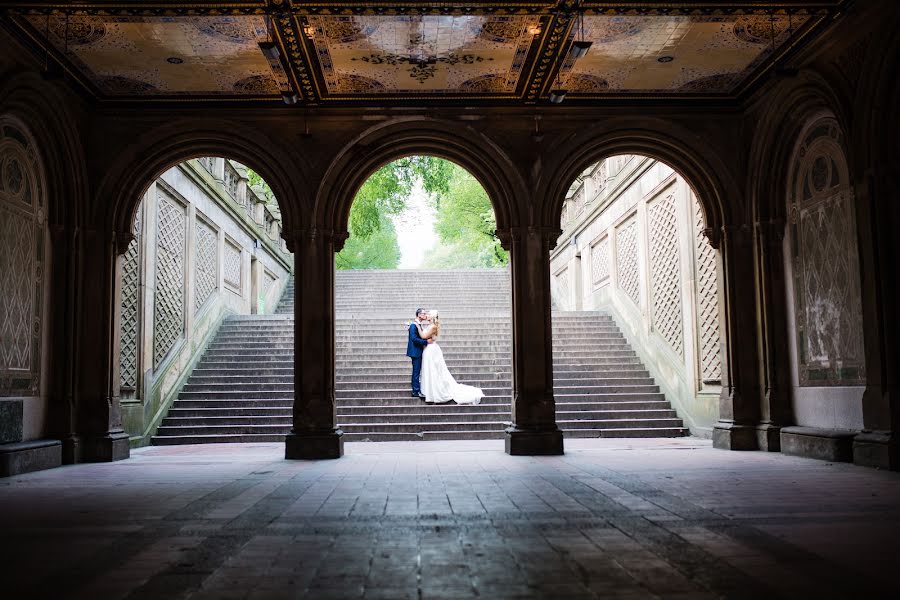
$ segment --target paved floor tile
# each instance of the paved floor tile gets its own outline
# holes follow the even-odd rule
[[[284,461],[280,444],[221,445],[143,448],[119,463],[77,465],[0,480],[0,562],[3,566],[4,598],[167,598],[214,599],[303,598],[423,599],[470,598],[635,598],[884,597],[891,593],[900,563],[900,474],[766,453],[737,453],[713,450],[708,442],[689,438],[672,440],[569,440],[565,457],[512,457],[502,453],[502,442],[426,442],[347,445],[347,457],[337,461]]]

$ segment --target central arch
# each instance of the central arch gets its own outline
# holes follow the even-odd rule
[[[464,168],[475,177],[487,192],[496,215],[498,231],[504,231],[519,222],[520,209],[516,199],[526,197],[525,186],[520,174],[506,154],[492,140],[460,124],[436,119],[409,118],[397,120],[373,127],[359,135],[340,151],[325,175],[311,217],[311,225],[335,233],[336,239],[346,237],[350,209],[357,192],[368,177],[382,166],[392,161],[413,155],[430,155],[449,160]]]

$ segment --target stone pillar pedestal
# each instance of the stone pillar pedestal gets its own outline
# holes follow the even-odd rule
[[[561,233],[558,229],[524,227],[498,233],[511,258],[513,366],[512,426],[506,430],[505,452],[512,455],[563,455],[563,437],[555,422],[555,403],[553,393],[553,378],[550,293],[549,251]]]
[[[704,230],[705,234],[713,246],[720,249],[719,258],[722,262],[719,272],[723,274],[723,281],[720,287],[720,305],[724,317],[723,330],[726,337],[727,351],[722,371],[722,390],[719,403],[719,419],[713,430],[713,446],[720,449],[737,450],[756,450],[760,448],[757,428],[760,423],[760,394],[759,357],[757,343],[756,295],[753,284],[754,279],[752,234],[749,225],[723,227],[722,231]]]
[[[64,455],[76,462],[107,462],[128,458],[130,454],[129,436],[123,430],[119,397],[119,287],[121,282],[118,257],[126,251],[134,236],[130,232],[105,234],[97,231],[82,230],[79,248],[79,264],[80,308],[78,328],[76,361],[78,378],[76,397],[76,420],[75,435],[63,441]]]
[[[857,229],[860,251],[862,306],[866,371],[866,387],[862,401],[864,428],[856,437],[853,444],[853,460],[855,464],[900,471],[900,320],[898,284],[900,269],[900,213],[897,207],[897,199],[900,195],[900,167],[885,165],[867,176],[863,184],[856,187]],[[893,155],[885,157],[897,161]]]
[[[293,427],[285,442],[285,459],[327,459],[340,458],[343,454],[342,432],[337,428],[334,385],[335,363],[334,270],[334,254],[345,238],[337,238],[329,231],[312,229],[294,232],[288,239],[290,250],[294,252],[296,277],[294,311],[295,344],[294,351],[294,386]]]

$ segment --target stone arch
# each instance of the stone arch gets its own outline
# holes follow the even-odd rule
[[[350,209],[356,193],[369,176],[382,166],[394,160],[415,154],[432,155],[449,160],[464,168],[477,179],[487,192],[495,212],[498,230],[505,230],[519,221],[516,199],[524,197],[524,186],[518,173],[505,153],[491,140],[462,125],[434,119],[409,118],[394,121],[373,127],[359,135],[340,151],[328,170],[316,200],[310,225],[334,232],[337,238],[346,237]]]
[[[13,115],[26,126],[41,151],[46,187],[48,222],[56,225],[75,224],[81,222],[83,216],[80,209],[89,188],[84,150],[81,141],[84,137],[80,127],[81,120],[72,108],[72,97],[58,86],[49,84],[34,73],[14,71],[2,74],[6,84],[0,91],[0,113]]]
[[[269,185],[278,200],[286,232],[301,227],[308,200],[302,186],[297,183],[302,180],[306,169],[303,161],[259,132],[230,122],[228,128],[190,121],[167,124],[143,137],[141,143],[127,149],[114,163],[99,187],[98,217],[125,240],[129,240],[140,200],[152,181],[172,166],[189,159],[204,156],[221,156],[237,160],[258,172]]]
[[[602,159],[621,154],[637,154],[653,158],[670,166],[689,183],[702,205],[706,229],[716,231],[736,217],[733,207],[740,206],[740,193],[724,164],[700,150],[688,141],[688,133],[660,123],[659,130],[648,128],[645,123],[640,127],[624,127],[603,131],[594,130],[560,141],[557,147],[548,149],[547,154],[563,156],[547,172],[546,178],[540,187],[546,200],[542,220],[549,227],[558,227],[566,192],[570,184],[586,168]],[[673,130],[676,134],[664,133],[666,129]]]
[[[788,222],[784,245],[790,301],[794,307],[793,326],[799,387],[847,385],[862,385],[865,380],[865,365],[855,199],[846,150],[844,132],[834,115],[828,112],[818,112],[808,118],[794,144],[788,169],[784,193]]]
[[[828,114],[837,120],[843,131],[847,129],[840,109],[842,105],[835,91],[825,80],[813,73],[804,72],[800,80],[791,80],[779,88],[768,101],[771,105],[792,106],[790,112],[764,111],[754,133],[748,163],[747,193],[750,200],[750,218],[753,223],[772,224],[783,232],[786,218],[786,205],[783,198],[785,181],[790,177],[791,159],[797,140],[808,123],[818,115]]]
[[[0,307],[0,383],[0,396],[41,396],[43,338],[45,333],[45,294],[47,290],[47,185],[43,158],[30,128],[19,118],[10,114],[0,114]]]

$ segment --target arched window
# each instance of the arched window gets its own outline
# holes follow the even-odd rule
[[[46,223],[45,214],[45,190],[41,163],[33,140],[15,120],[9,117],[0,117],[0,396],[37,396],[40,392],[41,335],[43,322],[44,252]]]
[[[790,272],[792,276],[799,386],[860,385],[865,380],[858,252],[854,200],[839,126],[832,117],[824,117],[813,122],[805,129],[794,155],[788,199],[790,224],[788,238]]]

